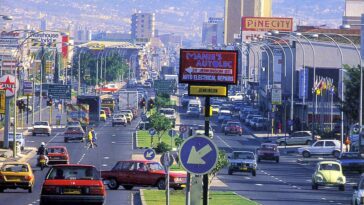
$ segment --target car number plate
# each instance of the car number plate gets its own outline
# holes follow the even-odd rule
[[[6,178],[10,181],[20,182],[21,180],[21,178],[17,177],[8,177]]]
[[[247,169],[247,167],[246,167],[239,168],[243,171],[246,171]]]
[[[81,190],[79,189],[64,189],[64,193],[63,191],[64,194],[73,195],[80,195],[81,194]]]
[[[185,185],[181,185],[182,188],[185,188],[187,186]]]

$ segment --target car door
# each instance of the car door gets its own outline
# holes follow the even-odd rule
[[[332,141],[325,141],[325,146],[323,150],[323,154],[332,154],[332,153],[335,148],[335,143]]]
[[[313,147],[310,147],[310,150],[311,154],[322,154],[324,150],[323,151],[324,147],[324,141],[318,141],[311,146]]]
[[[299,133],[295,132],[296,133],[292,133],[292,135],[291,135],[286,139],[286,143],[289,145],[297,144],[297,139],[295,138],[297,138]]]
[[[149,186],[153,185],[151,180],[149,174],[147,167],[147,166],[148,165],[143,162],[138,162],[134,165],[136,165],[136,169],[134,171],[134,175],[136,182],[136,184],[144,186]]]
[[[117,168],[117,177],[119,184],[131,184],[133,182],[133,178],[131,169],[133,169],[133,162],[129,162],[128,161],[124,162],[118,162],[120,163],[118,167]]]

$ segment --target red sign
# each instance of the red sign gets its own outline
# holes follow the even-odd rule
[[[237,51],[208,50],[207,50],[180,49],[180,60],[179,79],[179,83],[205,84],[208,85],[220,85],[237,84],[237,77],[238,55]]]
[[[293,28],[293,19],[291,18],[268,17],[267,17],[243,17],[242,20],[242,31],[273,31],[273,30],[285,32],[292,32]]]

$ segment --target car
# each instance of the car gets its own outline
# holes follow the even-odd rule
[[[249,125],[250,120],[251,120],[256,117],[263,117],[261,115],[255,114],[248,114],[244,120],[245,125]]]
[[[200,109],[197,107],[188,107],[187,110],[186,114],[189,116],[197,116],[197,118],[200,114]]]
[[[205,136],[205,129],[204,125],[199,125],[194,128],[194,132],[196,136]],[[210,125],[209,130],[209,137],[212,139],[214,136],[214,131],[212,127]]]
[[[244,104],[245,103],[241,100],[235,100],[233,103],[233,107],[234,111],[239,111],[240,109]]]
[[[136,118],[136,115],[133,114],[135,113],[131,110],[129,109],[126,109],[118,111],[121,113],[126,113],[131,117],[131,121],[132,120]]]
[[[45,180],[42,187],[40,198],[40,205],[49,205],[58,203],[65,204],[95,204],[100,205],[104,204],[106,196],[106,191],[102,180],[100,176],[100,172],[92,165],[69,164],[67,165],[56,165],[51,167],[46,175]]]
[[[280,138],[276,140],[276,143],[280,145],[280,146],[291,145],[310,145],[312,142],[312,132],[310,131],[295,131],[297,132],[293,132],[289,137],[284,138]],[[320,137],[316,135],[315,140],[320,139]]]
[[[357,184],[353,186],[354,191],[352,196],[351,205],[357,205],[364,204],[364,174],[362,174]]]
[[[259,130],[268,129],[269,125],[268,118],[266,118],[262,117],[264,118],[259,118],[253,125],[253,129],[255,130]]]
[[[31,167],[28,163],[12,162],[5,162],[2,166],[0,170],[0,193],[4,192],[5,189],[15,189],[19,188],[23,189],[28,190],[29,193],[32,193],[34,184],[35,184],[35,178]]]
[[[230,110],[223,110],[221,108],[218,116],[218,121],[221,122],[225,120],[231,120],[232,118],[232,114]]]
[[[127,119],[125,115],[123,114],[114,114],[113,118],[112,119],[112,126],[114,127],[116,125],[123,125],[125,127],[127,123]]]
[[[175,109],[171,108],[160,108],[159,111],[159,113],[163,115],[167,118],[173,121],[177,120],[176,119],[176,113]]]
[[[190,100],[195,100],[198,98],[194,96],[189,96],[188,93],[184,93],[181,97],[181,105],[184,107],[188,106]]]
[[[16,138],[17,146],[21,148],[20,149],[22,152],[25,148],[25,141],[24,137],[22,133],[16,133]],[[9,143],[13,143],[14,141],[14,134],[13,132],[9,132],[8,135],[8,141]]]
[[[220,106],[218,105],[211,105],[212,113],[214,114],[218,114],[220,109]]]
[[[140,121],[138,127],[139,130],[149,130],[151,127],[152,129],[150,121]]]
[[[313,155],[332,155],[337,158],[339,157],[341,152],[340,151],[341,146],[340,144],[341,142],[337,140],[319,140],[312,144],[311,146],[298,148],[298,152],[304,157],[307,158]]]
[[[127,161],[118,161],[115,165],[111,170],[107,171],[101,171],[101,175],[104,180],[107,180],[107,182],[109,189],[116,190],[122,185],[126,190],[131,190],[135,186],[145,186],[156,187],[161,190],[164,190],[166,185],[165,182],[165,176],[166,174],[165,170],[159,162],[142,160],[131,160]],[[170,187],[176,189],[183,189],[186,185],[186,173],[183,173],[170,171]]]
[[[85,132],[82,127],[70,126],[68,127],[66,127],[64,133],[64,142],[74,141],[76,141],[74,140],[83,142],[85,134]]]
[[[317,190],[320,186],[336,186],[338,187],[340,191],[345,191],[346,178],[343,174],[341,164],[335,161],[322,161],[317,163],[314,174],[312,176],[312,188],[313,190]]]
[[[131,112],[122,111],[124,112],[120,112],[116,114],[121,114],[125,116],[126,119],[128,124],[130,124],[133,119],[132,114],[129,113]]]
[[[235,121],[228,121],[226,125],[225,127],[224,125],[224,134],[227,135],[232,134],[236,134],[242,136],[243,132],[243,129],[240,123],[241,122]]]
[[[199,116],[201,111],[201,101],[197,98],[195,99],[190,99],[188,103],[187,110],[187,115],[192,116]]]
[[[344,172],[347,171],[356,171],[360,173],[362,173],[364,170],[364,159],[360,153],[358,152],[343,152],[345,153],[341,153],[338,159],[339,160],[341,165]]]
[[[81,123],[78,121],[68,121],[66,125],[66,127],[72,127],[70,126],[75,127],[81,127]]]
[[[67,148],[64,146],[49,146],[47,150],[48,150],[47,156],[49,160],[48,163],[48,165],[55,164],[69,164],[69,154]]]
[[[277,145],[272,143],[263,143],[259,146],[261,147],[257,149],[257,161],[259,162],[262,160],[272,160],[277,162],[275,163],[279,163],[280,155]]]
[[[34,122],[33,128],[32,131],[32,136],[35,136],[39,134],[45,134],[49,136],[51,135],[51,130],[52,130],[48,122],[49,121],[37,121],[39,122]]]
[[[234,101],[238,100],[242,101],[243,99],[243,95],[240,93],[236,93],[233,95],[229,95],[228,98],[230,101]]]
[[[254,124],[258,122],[258,120],[262,118],[263,117],[259,116],[257,117],[253,117],[253,118],[249,120],[248,125],[248,126],[253,128]]]
[[[108,107],[102,107],[101,110],[103,110],[105,113],[107,117],[111,117],[112,116],[112,112],[110,108]]]
[[[255,153],[248,151],[234,151],[229,157],[228,174],[231,175],[235,172],[251,172],[252,176],[256,176],[257,165]]]
[[[106,114],[104,110],[101,110],[100,113],[100,120],[105,122],[107,118]]]

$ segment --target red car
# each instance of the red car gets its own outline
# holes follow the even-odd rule
[[[42,188],[40,200],[40,205],[67,204],[87,204],[100,205],[104,204],[106,196],[106,192],[102,179],[101,181],[100,173],[94,166],[90,165],[85,165],[71,164],[69,165],[56,165],[50,168],[49,172],[47,174],[44,182]]]
[[[103,179],[108,181],[108,187],[113,190],[117,190],[121,184],[126,190],[131,190],[135,186],[151,186],[156,187],[161,190],[165,188],[165,170],[159,162],[152,161],[134,160],[128,161],[121,161],[117,162],[115,166],[109,171],[101,171],[101,175]],[[174,188],[175,190],[182,189],[186,186],[186,174],[184,173],[170,172],[170,187]]]
[[[48,164],[69,164],[69,154],[66,147],[62,146],[49,146],[48,148],[48,152],[47,157],[48,155],[49,160]]]
[[[240,122],[236,121],[228,121],[225,127],[224,126],[224,131],[225,135],[232,134],[237,134],[241,136],[243,134],[243,130],[241,125]]]
[[[279,162],[280,154],[278,148],[276,144],[270,143],[262,143],[260,147],[260,148],[257,149],[257,161],[259,162],[262,160],[272,160],[277,162],[278,164]]]

